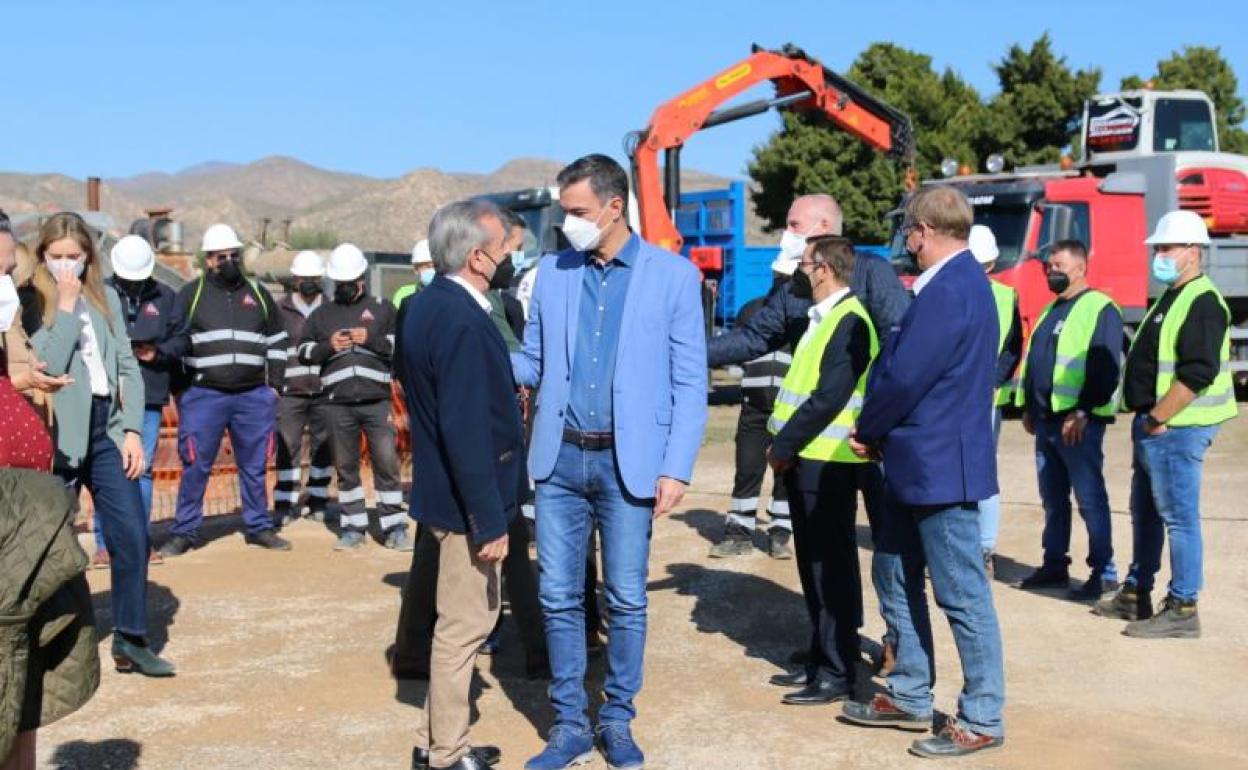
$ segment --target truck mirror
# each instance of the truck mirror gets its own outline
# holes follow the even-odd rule
[[[1071,206],[1060,204],[1042,204],[1040,208],[1044,230],[1043,241],[1034,254],[1037,259],[1046,260],[1052,245],[1060,241],[1070,239],[1074,233],[1074,211]]]

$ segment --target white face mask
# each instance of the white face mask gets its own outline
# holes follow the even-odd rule
[[[782,235],[779,246],[780,250],[779,257],[788,260],[800,260],[804,253],[807,245],[807,237],[790,229],[786,229]]]
[[[430,285],[436,276],[436,270],[433,268],[426,268],[419,271],[419,279],[423,285]]]
[[[20,302],[16,288],[11,276],[5,275],[0,277],[0,333],[6,332],[11,328],[13,321],[20,309]]]
[[[70,273],[77,278],[81,278],[85,268],[85,262],[82,260],[67,258],[49,259],[46,261],[48,269],[52,273],[54,277],[59,277],[63,274]]]
[[[573,215],[567,215],[562,226],[563,233],[574,250],[584,252],[593,250],[600,244],[603,230],[599,229],[597,220],[592,221]],[[602,219],[602,214],[609,210],[605,208],[598,218]]]

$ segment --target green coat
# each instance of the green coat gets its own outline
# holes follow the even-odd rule
[[[32,344],[40,360],[47,362],[47,374],[55,376],[68,372],[74,382],[53,395],[54,424],[53,429],[57,453],[54,463],[55,468],[77,468],[87,453],[92,399],[88,372],[79,349],[81,322],[77,316],[58,310],[51,326],[44,326],[31,337]],[[141,434],[145,405],[144,385],[138,362],[133,355],[120,302],[112,289],[105,289],[112,318],[111,324],[87,302],[88,311],[94,328],[112,397],[112,409],[108,429],[110,437],[121,447],[125,431]]]
[[[90,699],[99,685],[100,669],[91,597],[84,573],[88,560],[71,529],[77,505],[60,480],[49,474],[20,469],[0,469],[0,758],[8,756],[16,733],[47,725],[77,710]]]

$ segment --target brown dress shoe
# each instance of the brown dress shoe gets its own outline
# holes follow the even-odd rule
[[[985,750],[999,748],[1004,744],[1004,737],[985,735],[971,731],[958,723],[956,719],[951,718],[936,736],[915,741],[908,750],[914,755],[927,758],[957,757]]]

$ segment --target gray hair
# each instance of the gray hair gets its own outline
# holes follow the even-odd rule
[[[435,268],[440,275],[455,275],[464,268],[468,256],[473,249],[484,247],[490,243],[491,234],[482,221],[487,218],[494,218],[502,224],[503,216],[498,206],[489,200],[475,199],[449,203],[434,214],[429,227],[428,244]]]

